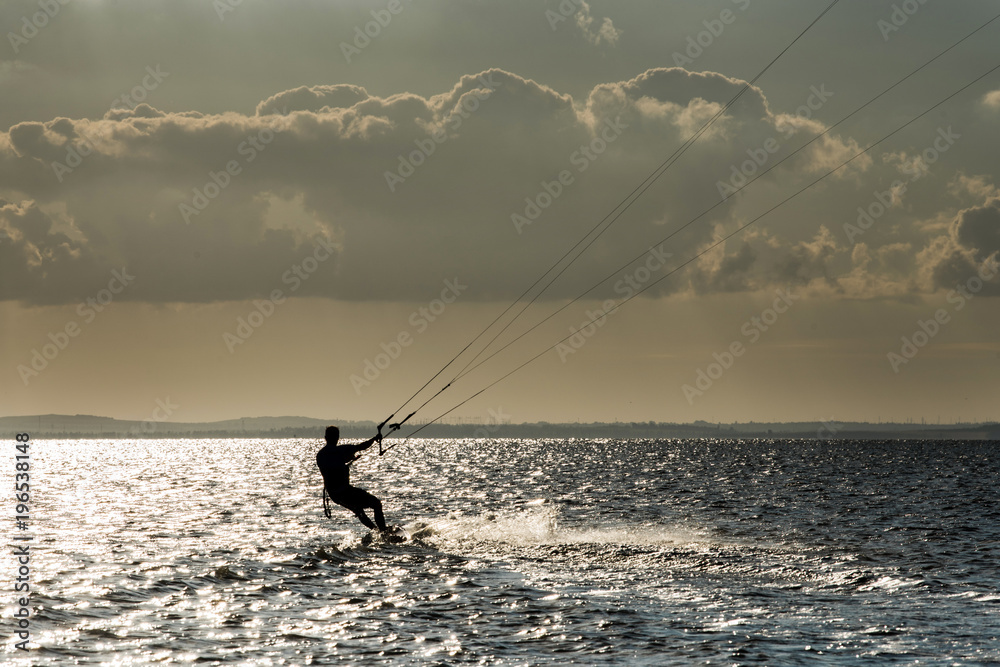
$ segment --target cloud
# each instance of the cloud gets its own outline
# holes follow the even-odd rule
[[[596,46],[606,43],[612,46],[616,44],[622,32],[615,28],[611,19],[607,17],[602,19],[595,30],[593,26],[595,19],[591,14],[590,4],[583,0],[579,0],[580,9],[575,16],[575,23],[587,40]]]
[[[84,245],[71,239],[67,234],[57,230],[53,217],[43,211],[32,200],[15,203],[0,199],[0,300],[20,299],[30,293],[36,302],[63,301],[66,285],[76,281],[100,280],[102,270]]]
[[[918,268],[925,288],[929,291],[954,289],[958,285],[964,284],[986,267],[995,265],[1000,257],[1000,198],[992,198],[981,205],[970,207],[959,211],[953,220],[948,233],[933,238],[917,256]],[[995,280],[985,284],[982,295],[1000,296],[1000,281]]]
[[[970,195],[978,201],[983,201],[998,197],[1000,197],[1000,190],[986,175],[970,176],[960,173],[949,184],[949,193],[956,197],[962,197],[965,195]]]
[[[982,100],[983,105],[992,110],[996,111],[1000,111],[1000,90],[996,90],[985,94]]]
[[[341,84],[342,85],[303,86],[276,94],[258,104],[256,111],[257,116],[278,113],[287,113],[291,111],[304,111],[319,112],[325,110],[344,108],[349,108],[369,97],[367,91],[360,86]]]
[[[827,284],[827,294],[858,300],[878,300],[891,299],[912,302],[922,290],[913,277],[914,265],[913,249],[909,243],[891,243],[873,249],[862,241],[853,246],[850,253],[850,268],[840,274],[832,284]]]
[[[650,69],[628,81],[597,85],[591,93],[587,102],[588,107],[596,113],[607,115],[614,111],[620,112],[630,102],[649,100],[674,108],[687,106],[696,100],[712,102],[722,107],[742,89],[746,82],[713,72],[693,72],[677,67]],[[767,117],[770,113],[763,91],[752,85],[731,110],[736,117],[757,120]]]
[[[832,276],[835,272],[833,264],[837,256],[845,253],[827,227],[821,225],[811,238],[794,242],[763,230],[753,230],[736,242],[737,248],[734,252],[727,252],[726,245],[719,246],[718,250],[705,254],[687,274],[691,291],[697,294],[720,292],[748,292],[772,289],[776,287],[817,288],[826,293],[843,291]]]
[[[609,203],[603,178],[627,165],[614,189],[640,181],[646,165],[634,164],[630,154],[648,142],[650,129],[667,145],[678,141],[683,117],[703,103],[732,95],[738,81],[674,71],[652,91],[638,88],[666,75],[654,72],[620,88],[624,97],[605,109],[594,94],[583,104],[544,85],[499,69],[461,77],[450,90],[428,97],[402,93],[379,98],[356,86],[313,86],[284,91],[260,102],[253,116],[236,113],[164,112],[146,104],[111,111],[98,120],[60,118],[19,123],[0,137],[0,174],[6,194],[4,254],[6,269],[22,278],[5,284],[4,298],[40,302],[78,299],[115,266],[141,267],[142,276],[125,298],[152,301],[207,301],[260,297],[281,284],[281,276],[321,243],[335,243],[344,250],[323,267],[322,279],[306,283],[299,294],[344,299],[421,299],[445,278],[476,279],[480,294],[489,298],[521,290],[522,271],[514,257],[548,263],[573,231],[565,226]],[[547,182],[566,169],[588,185],[576,188],[530,237],[519,238],[510,219]],[[79,234],[71,241],[40,218],[43,207],[63,205]],[[283,226],[274,220],[275,202],[290,202],[315,226]],[[637,121],[637,131],[610,144],[600,138],[620,115]],[[678,100],[654,118],[642,105],[657,96]],[[387,174],[405,173],[405,181],[392,192],[387,185]],[[631,250],[618,239],[608,247]]]
[[[0,60],[0,85],[5,84],[22,76],[31,75],[37,73],[37,68],[30,64],[20,60]]]
[[[759,283],[753,280],[751,271],[760,256],[751,243],[743,242],[735,253],[727,254],[723,251],[716,253],[702,264],[702,271],[692,271],[691,283],[696,293],[725,292],[736,292],[751,291],[757,288]]]
[[[1000,197],[988,201],[985,205],[966,209],[960,212],[955,223],[955,239],[966,248],[975,251],[977,259],[981,260],[1000,252]]]
[[[302,86],[261,99],[252,114],[161,110],[146,104],[110,111],[100,118],[19,122],[0,136],[1,251],[6,275],[1,298],[34,303],[74,302],[100,286],[112,269],[131,266],[139,277],[123,299],[156,302],[208,302],[262,297],[288,285],[282,278],[321,247],[330,255],[295,294],[345,300],[424,301],[440,289],[442,280],[456,278],[471,285],[465,300],[509,300],[524,290],[526,273],[537,276],[745,86],[745,82],[715,73],[656,67],[629,80],[598,84],[578,99],[541,83],[497,68],[463,76],[442,92],[427,96],[404,92],[379,97],[356,85]],[[716,184],[770,138],[781,137],[775,163],[824,126],[772,110],[762,90],[752,86],[687,155],[555,284],[546,298],[573,298],[673,229],[720,202]],[[728,252],[711,253],[681,278],[658,283],[651,296],[691,289],[699,293],[759,290],[777,284],[813,285],[832,294],[853,293],[837,280],[854,272],[848,248],[837,246],[821,218],[809,218],[787,235],[752,231]],[[681,260],[768,202],[767,195],[795,190],[857,149],[854,139],[829,136],[767,175],[760,187],[725,202],[704,219],[680,232],[665,249]],[[960,239],[989,237],[970,213]]]

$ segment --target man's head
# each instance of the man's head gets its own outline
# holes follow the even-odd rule
[[[338,427],[330,425],[332,426],[328,426],[325,432],[325,439],[328,444],[334,445],[338,442],[340,433]]]

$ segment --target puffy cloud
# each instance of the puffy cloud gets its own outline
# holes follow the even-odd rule
[[[974,206],[958,211],[947,233],[933,238],[917,256],[917,262],[923,286],[929,291],[954,289],[958,285],[962,285],[988,267],[995,266],[1000,256],[1000,198],[993,198],[980,205]],[[985,283],[982,295],[1000,295],[1000,279]]]
[[[965,195],[970,195],[977,201],[985,201],[996,197],[1000,197],[1000,189],[985,176],[969,176],[965,174],[958,174],[949,185],[949,193],[957,197],[961,197]]]
[[[825,173],[835,169],[849,160],[854,159],[844,168],[834,174],[839,177],[845,177],[869,170],[873,160],[867,153],[859,155],[863,147],[854,139],[845,139],[827,134],[809,146],[805,154],[805,168],[811,173]]]
[[[955,223],[955,237],[962,246],[975,251],[978,259],[982,259],[1000,252],[1000,197],[991,200],[982,206],[966,209],[960,212]]]
[[[593,112],[604,115],[626,111],[630,105],[643,100],[651,100],[673,109],[690,105],[695,100],[708,101],[722,107],[734,97],[747,83],[715,72],[691,72],[682,68],[671,67],[650,69],[629,81],[598,85],[590,94],[587,105]],[[752,85],[733,107],[733,116],[750,121],[758,121],[770,115],[765,95],[759,88]]]
[[[193,302],[260,297],[291,286],[283,277],[320,248],[326,258],[294,294],[351,300],[425,300],[449,277],[471,284],[466,299],[509,299],[523,291],[526,274],[538,275],[745,86],[745,82],[715,73],[656,67],[630,80],[597,85],[579,100],[536,81],[497,69],[464,76],[440,94],[423,96],[405,92],[378,97],[355,85],[300,87],[275,94],[257,104],[255,113],[166,112],[145,104],[108,112],[98,119],[56,119],[18,123],[0,136],[0,193],[5,197],[0,244],[6,275],[2,298],[36,302],[74,301],[100,283],[112,268],[133,267],[141,277],[122,299]],[[855,140],[829,135],[767,176],[758,194],[743,194],[719,206],[718,184],[770,138],[780,138],[780,150],[768,159],[775,163],[824,127],[819,122],[772,111],[762,90],[752,86],[687,156],[623,217],[553,288],[548,298],[575,296],[672,229],[716,205],[711,214],[678,234],[666,249],[680,261],[747,216],[767,195],[796,189],[858,149]],[[822,219],[805,221],[791,236],[751,232],[734,250],[707,254],[679,280],[662,282],[651,294],[767,289],[772,284],[812,285],[836,294],[855,294],[837,279],[855,272],[848,249],[836,245]],[[971,212],[956,243],[989,237]],[[880,270],[895,266],[873,249]]]
[[[982,103],[988,108],[995,111],[1000,111],[1000,90],[988,92],[982,99]]]
[[[892,242],[874,246],[862,241],[852,244],[842,244],[825,226],[821,226],[812,238],[793,242],[767,231],[759,230],[747,234],[732,251],[720,249],[707,254],[688,272],[689,290],[698,294],[721,292],[754,292],[771,290],[777,287],[795,288],[797,293],[811,297],[862,300],[892,300],[910,302],[966,281],[986,262],[977,263],[972,253],[947,236],[932,237],[919,252],[910,242]],[[997,294],[996,286],[991,286],[981,294]]]
[[[912,302],[921,290],[913,278],[914,259],[912,246],[907,243],[894,243],[872,249],[865,242],[857,242],[850,251],[850,269],[838,276],[832,293],[845,298],[868,300],[873,299],[893,299]]]
[[[549,3],[550,7],[545,13],[546,18],[551,29],[556,30],[562,25],[568,22],[574,25],[588,42],[596,47],[605,44],[613,46],[617,43],[621,33],[614,25],[612,20],[606,16],[598,22],[592,15],[589,3],[585,0],[555,0]]]
[[[303,86],[276,94],[259,103],[256,109],[256,115],[263,115],[293,111],[305,111],[318,112],[324,110],[343,108],[349,108],[369,97],[367,92],[363,87],[347,84],[338,85]]]
[[[0,175],[11,200],[4,250],[8,271],[33,277],[43,255],[47,264],[45,283],[22,280],[5,283],[5,298],[41,301],[76,299],[101,272],[127,263],[145,272],[126,297],[152,301],[208,301],[262,296],[282,285],[281,276],[321,243],[336,243],[345,250],[323,268],[323,279],[304,283],[299,294],[349,299],[420,299],[447,277],[477,278],[481,293],[502,294],[519,287],[522,279],[516,256],[548,263],[565,241],[564,222],[592,210],[577,187],[565,217],[550,214],[531,240],[519,238],[510,217],[562,170],[572,170],[577,180],[611,173],[645,137],[614,137],[607,126],[616,122],[592,105],[576,106],[569,96],[499,69],[462,77],[449,91],[427,98],[407,93],[375,98],[357,86],[321,86],[284,91],[261,102],[255,115],[163,112],[145,104],[109,112],[99,120],[58,118],[45,122],[20,122],[0,137]],[[55,203],[65,206],[80,232],[73,244],[56,234],[26,242],[24,212]],[[294,202],[303,217],[315,220],[318,227],[284,226],[272,215],[276,202]],[[629,183],[641,174],[631,167],[623,180]],[[636,116],[635,99],[621,111]],[[679,71],[671,76],[679,83],[686,78]]]
[[[596,29],[594,27],[595,18],[591,14],[590,4],[583,0],[579,0],[580,9],[575,15],[575,23],[587,40],[593,44],[598,46],[604,43],[615,46],[622,32],[615,28],[611,19],[606,17],[601,20]]]
[[[19,299],[30,293],[37,302],[59,302],[64,299],[66,286],[77,281],[86,282],[101,278],[101,268],[84,246],[56,227],[55,220],[32,201],[13,203],[0,199],[0,300]]]
[[[818,289],[826,293],[843,291],[832,276],[835,271],[833,263],[838,254],[842,256],[846,250],[838,245],[832,233],[825,226],[821,226],[810,239],[794,242],[761,230],[753,231],[745,235],[734,252],[727,252],[725,245],[720,245],[717,250],[705,254],[693,267],[688,276],[690,288],[696,293],[751,291],[765,290],[776,286]]]
[[[751,243],[743,243],[736,252],[729,254],[718,252],[714,258],[709,259],[701,272],[694,272],[692,276],[692,284],[698,292],[738,292],[756,289],[760,284],[753,280],[751,270],[758,258],[758,254]]]

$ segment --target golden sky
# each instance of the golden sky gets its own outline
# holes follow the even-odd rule
[[[703,127],[705,132],[474,362],[495,327],[431,383],[424,397],[461,375],[416,418],[435,418],[534,357],[532,361],[449,416],[513,421],[996,420],[1000,350],[996,261],[1000,246],[1000,73],[957,91],[1000,64],[1000,19],[964,39],[996,16],[995,3],[837,3],[729,107],[730,102],[830,4],[826,1],[598,2],[235,2],[100,1],[42,4],[17,0],[0,7],[6,40],[0,47],[0,356],[3,415],[70,413],[145,420],[165,401],[175,422],[278,414],[379,421],[417,390]],[[861,106],[956,43],[956,47],[851,117]],[[478,367],[478,362],[540,321],[526,336]]]

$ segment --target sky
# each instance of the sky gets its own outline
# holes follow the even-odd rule
[[[495,421],[998,421],[1000,378],[1000,69],[1000,22],[994,2],[869,2],[825,0],[521,1],[7,0],[0,13],[0,373],[0,415],[83,414],[157,421],[196,421],[277,415],[380,421],[398,408],[424,419]],[[573,248],[585,249],[573,263],[556,264]]]

